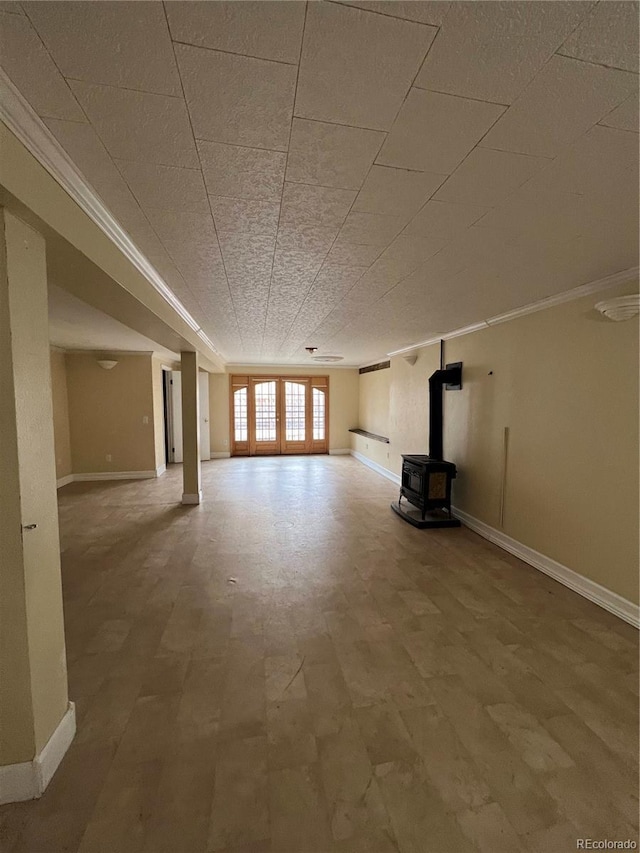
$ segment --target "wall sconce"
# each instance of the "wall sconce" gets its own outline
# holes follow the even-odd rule
[[[602,301],[596,304],[595,307],[602,315],[611,320],[616,321],[621,321],[633,318],[640,312],[640,293],[627,295]]]
[[[418,358],[418,354],[412,353],[414,354],[410,354],[404,355],[402,356],[405,361],[411,366],[413,366],[416,362]]]
[[[100,367],[106,370],[110,370],[114,368],[119,362],[115,360],[98,360],[97,362]]]

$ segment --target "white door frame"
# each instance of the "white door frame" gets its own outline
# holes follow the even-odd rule
[[[200,456],[201,460],[210,460],[211,456],[210,445],[209,401],[209,375],[206,371],[201,371],[198,378],[199,388],[199,410],[200,432]]]

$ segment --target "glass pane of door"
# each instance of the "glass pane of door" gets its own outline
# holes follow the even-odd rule
[[[304,442],[306,431],[305,425],[306,415],[306,384],[287,381],[285,383],[285,440]]]
[[[276,381],[268,381],[255,384],[254,388],[255,414],[255,438],[256,442],[272,442],[276,440]]]
[[[248,416],[247,403],[248,401],[247,388],[246,387],[238,389],[234,393],[234,436],[236,442],[246,442],[248,439]]]
[[[313,441],[325,440],[325,392],[315,387],[312,389],[313,411]]]

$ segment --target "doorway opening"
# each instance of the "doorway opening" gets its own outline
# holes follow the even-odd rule
[[[230,392],[231,455],[268,455],[328,453],[329,380],[327,376],[270,376],[231,376]]]

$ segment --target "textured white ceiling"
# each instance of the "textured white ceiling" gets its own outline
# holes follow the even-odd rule
[[[0,4],[0,56],[4,69],[127,232],[230,362],[300,363],[307,345],[345,356],[345,363],[362,363],[409,344],[512,309],[635,265],[638,257],[638,4],[633,2],[402,2],[33,2]]]

